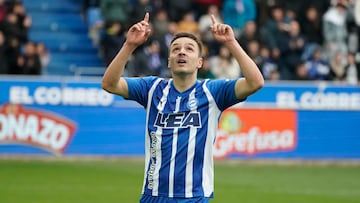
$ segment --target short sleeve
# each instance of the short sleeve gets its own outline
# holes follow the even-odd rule
[[[236,97],[235,90],[235,84],[237,80],[237,79],[230,80],[228,79],[219,79],[217,80],[209,80],[206,84],[210,92],[214,98],[217,105],[221,111],[223,111],[233,105],[243,101],[247,98],[243,99],[239,99]]]
[[[129,98],[126,99],[137,101],[135,102],[137,102],[143,106],[146,107],[148,99],[148,94],[149,90],[154,83],[156,81],[157,77],[144,77],[134,78],[126,77],[124,78],[127,83],[128,87]]]

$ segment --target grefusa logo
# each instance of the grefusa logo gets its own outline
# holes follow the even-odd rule
[[[246,110],[243,109],[239,110],[229,110],[224,113],[220,121],[220,125],[214,147],[214,158],[224,158],[232,154],[239,154],[248,156],[260,153],[288,151],[295,149],[297,142],[295,112],[291,111],[261,110]]]

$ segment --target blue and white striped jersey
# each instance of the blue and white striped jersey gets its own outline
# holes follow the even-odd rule
[[[125,78],[127,82],[129,91],[129,99],[134,100],[141,104],[147,111],[146,118],[145,153],[145,166],[144,183],[142,193],[147,195],[186,198],[205,196],[203,197],[212,197],[214,185],[213,156],[213,146],[218,126],[218,121],[223,110],[241,101],[236,98],[234,88],[236,80],[210,80],[198,81],[190,88],[183,92],[178,92],[173,85],[172,79],[167,80],[155,77],[145,77],[141,78]]]

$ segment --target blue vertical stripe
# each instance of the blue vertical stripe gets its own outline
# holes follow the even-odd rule
[[[162,158],[161,167],[159,173],[160,173],[159,178],[159,194],[163,194],[167,195],[169,192],[169,177],[170,163],[171,157],[172,141],[173,137],[171,135],[173,130],[165,129],[163,132],[161,149],[162,151]],[[168,136],[163,136],[166,135]]]
[[[177,145],[177,151],[175,161],[175,175],[174,186],[175,196],[182,197],[185,195],[185,184],[186,176],[185,178],[186,173],[187,153],[188,149],[189,129],[189,128],[184,129],[183,127],[183,129],[179,129],[179,135]]]
[[[203,180],[203,166],[204,168],[203,162],[205,145],[207,136],[207,132],[208,126],[206,121],[208,120],[208,105],[204,106],[201,106],[200,110],[200,114],[202,119],[202,128],[197,130],[196,141],[195,152],[193,166],[194,169],[193,174],[193,192],[194,196],[202,196],[204,195],[204,191],[202,186]],[[202,99],[206,99],[206,98],[205,94],[202,98]]]

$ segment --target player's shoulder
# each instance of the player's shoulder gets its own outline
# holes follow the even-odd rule
[[[138,86],[149,87],[153,86],[154,83],[158,83],[164,80],[165,79],[160,78],[156,76],[147,76],[145,77],[124,77],[129,87],[130,86]]]
[[[203,81],[207,88],[212,89],[217,89],[221,88],[220,89],[230,85],[234,85],[235,84],[237,80],[235,79],[207,79]]]

